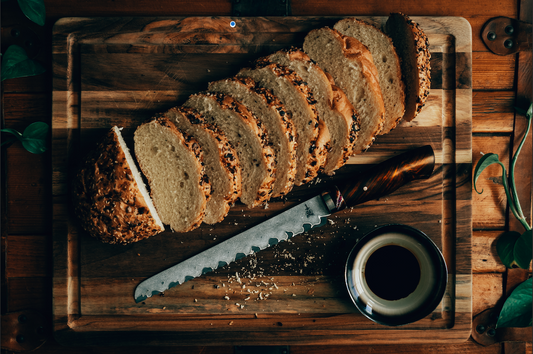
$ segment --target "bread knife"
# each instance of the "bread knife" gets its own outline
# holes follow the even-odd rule
[[[326,224],[327,218],[333,213],[389,194],[408,182],[418,179],[427,179],[432,175],[435,162],[435,156],[432,147],[428,145],[401,154],[387,160],[373,167],[361,174],[343,180],[319,194],[301,203],[202,252],[167,269],[143,281],[136,287],[134,297],[137,303],[145,300],[150,297],[244,257],[296,236],[309,230]]]

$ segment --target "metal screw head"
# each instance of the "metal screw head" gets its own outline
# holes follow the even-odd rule
[[[476,327],[476,331],[480,334],[484,332],[485,332],[486,329],[484,325],[479,325]]]
[[[512,39],[508,39],[506,40],[505,40],[504,44],[505,48],[508,48],[509,49],[513,47],[514,43]]]
[[[494,32],[488,32],[487,36],[488,40],[493,41],[495,40],[497,36],[496,35]]]
[[[511,25],[509,25],[505,27],[505,33],[509,35],[513,34],[514,32],[514,27]]]

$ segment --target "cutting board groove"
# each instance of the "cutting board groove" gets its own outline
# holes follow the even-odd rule
[[[69,345],[87,345],[99,343],[172,345],[239,344],[339,344],[461,342],[469,337],[472,315],[471,236],[471,120],[472,115],[471,32],[467,20],[453,17],[415,17],[429,37],[432,55],[432,90],[425,108],[415,121],[401,124],[391,133],[380,137],[368,152],[354,157],[332,178],[323,177],[304,186],[296,188],[284,199],[274,199],[264,208],[248,209],[240,203],[234,206],[225,220],[217,225],[206,225],[186,234],[167,232],[132,245],[120,246],[103,244],[83,232],[72,215],[69,196],[69,181],[84,155],[101,135],[114,125],[124,127],[123,133],[130,143],[134,128],[155,114],[182,103],[189,95],[206,89],[208,82],[234,75],[238,70],[260,56],[291,45],[300,45],[307,32],[314,28],[334,24],[341,17],[228,18],[222,17],[193,18],[65,18],[55,24],[53,46],[53,133],[54,273],[54,333],[61,343]],[[436,152],[436,170],[430,179],[409,184],[388,196],[333,215],[329,224],[181,285],[138,304],[133,299],[134,288],[142,280],[225,239],[321,191],[328,183],[358,173],[394,155],[429,143]],[[351,302],[344,285],[343,270],[349,251],[362,236],[376,227],[392,222],[415,226],[431,237],[444,254],[449,268],[449,283],[444,299],[434,312],[420,321],[398,328],[377,325],[360,314]],[[368,21],[381,25],[386,17],[366,17]]]

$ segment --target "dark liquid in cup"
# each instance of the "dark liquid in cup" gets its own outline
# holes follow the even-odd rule
[[[420,265],[417,259],[412,252],[402,246],[394,245],[387,245],[378,249],[372,253],[367,261],[365,268],[365,276],[367,284],[374,294],[383,299],[392,301],[401,299],[406,297],[414,291],[418,285],[420,280]]]

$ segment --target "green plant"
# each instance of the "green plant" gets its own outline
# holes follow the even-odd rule
[[[45,68],[38,62],[28,57],[25,50],[21,47],[17,45],[10,45],[7,49],[2,58],[2,69],[1,71],[2,81],[13,78],[25,77],[37,75],[45,72]]]
[[[496,247],[498,255],[504,265],[509,268],[517,268],[528,269],[532,258],[532,241],[533,237],[531,225],[528,224],[521,207],[516,188],[514,175],[518,157],[529,133],[533,115],[533,103],[526,112],[522,111],[526,116],[528,120],[527,128],[525,133],[510,164],[508,177],[505,166],[499,159],[497,154],[490,153],[484,155],[478,162],[474,171],[474,188],[478,194],[483,193],[477,190],[476,183],[483,170],[493,164],[499,164],[502,169],[502,182],[506,194],[510,209],[513,214],[526,230],[521,234],[515,231],[504,232],[498,239]],[[518,286],[506,300],[498,318],[497,327],[524,327],[532,325],[532,307],[531,278]]]
[[[38,62],[28,57],[26,51],[21,47],[17,45],[10,45],[2,57],[2,72],[1,70],[2,81],[13,78],[25,77],[37,75],[45,72],[45,68]],[[46,14],[44,2],[43,0],[16,0],[19,6],[26,17],[40,26],[44,26]],[[10,0],[2,0],[2,2],[8,1]]]
[[[21,47],[17,45],[10,45],[2,56],[1,81],[14,78],[33,76],[38,75],[45,72],[45,68],[38,62],[28,57],[26,51]],[[8,128],[2,129],[0,131],[15,136],[2,142],[1,146],[10,145],[16,141],[20,141],[25,149],[32,153],[39,154],[47,151],[47,141],[49,129],[48,123],[40,122],[36,122],[31,124],[21,133],[16,130]],[[45,25],[45,6],[43,0],[17,0],[19,6],[26,17],[41,26]],[[10,0],[1,0],[4,2]]]
[[[47,139],[49,131],[49,125],[43,122],[34,122],[27,127],[22,134],[16,130],[8,128],[2,129],[0,131],[6,133],[14,135],[14,138],[9,139],[2,142],[1,146],[11,144],[16,141],[20,141],[25,149],[30,152],[36,154],[44,153],[47,149]]]
[[[45,9],[44,0],[16,0],[19,6],[26,17],[40,26],[44,26],[45,22]],[[2,0],[2,2],[8,1],[10,0]]]

